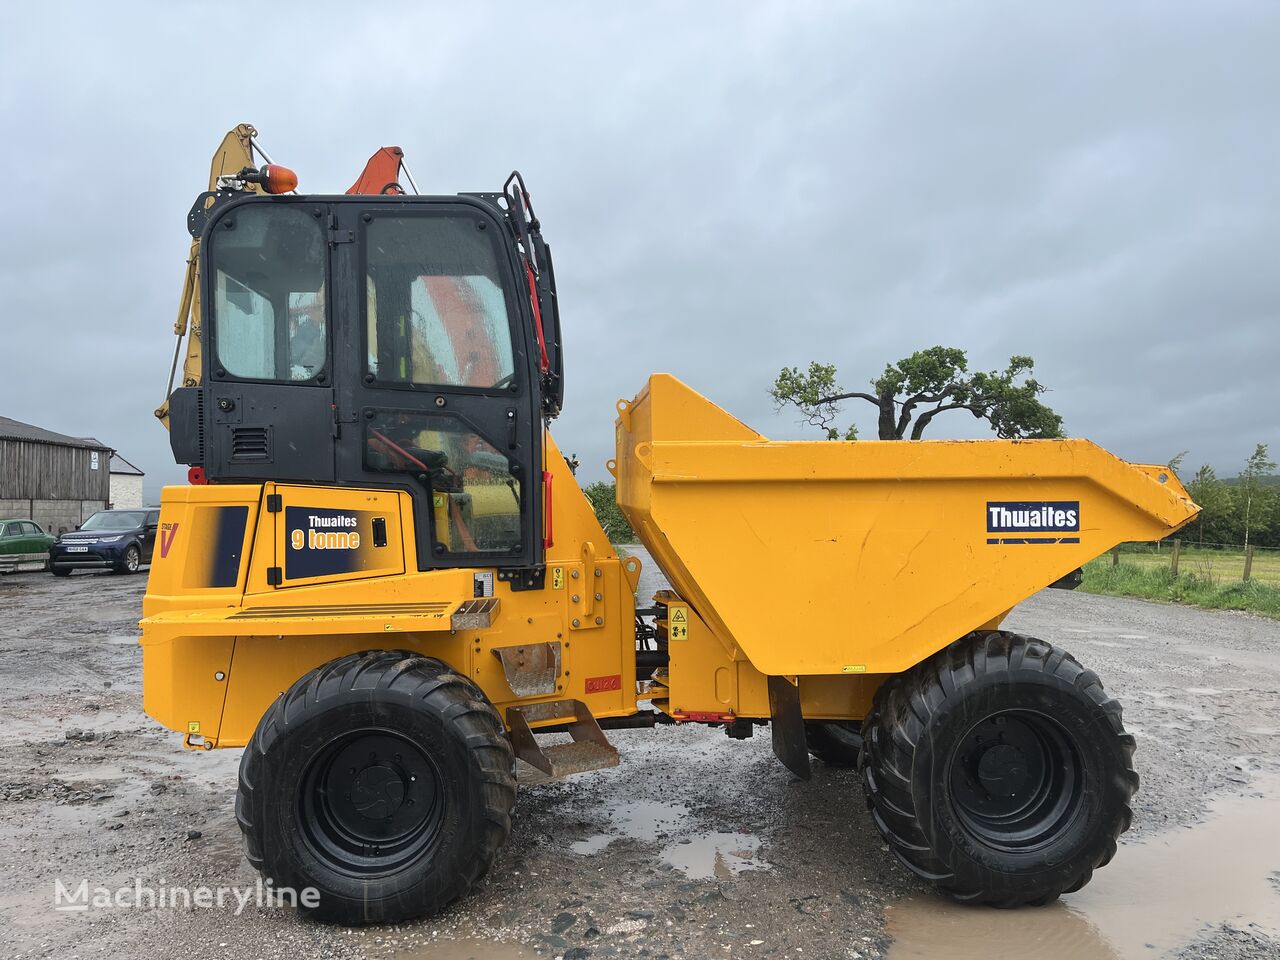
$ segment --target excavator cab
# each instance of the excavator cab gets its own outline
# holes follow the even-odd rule
[[[190,217],[191,234],[199,239],[199,296],[204,308],[202,378],[172,393],[169,412],[183,427],[170,432],[174,454],[205,482],[278,482],[400,489],[412,498],[419,570],[480,566],[533,571],[542,565],[547,529],[543,421],[559,413],[563,387],[558,314],[550,257],[519,174],[513,174],[502,192],[441,196],[279,196],[227,188],[201,195]]]

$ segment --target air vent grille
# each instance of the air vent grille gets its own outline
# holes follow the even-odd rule
[[[197,455],[196,464],[205,465],[205,424],[204,391],[199,389],[196,393],[196,443]]]
[[[270,427],[246,427],[232,427],[231,448],[231,462],[268,462],[271,458],[271,440]]]

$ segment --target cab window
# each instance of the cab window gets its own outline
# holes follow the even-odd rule
[[[509,459],[457,417],[401,411],[377,411],[365,421],[365,467],[374,472],[406,474],[430,492],[436,553],[518,552],[521,548],[522,486],[512,471]]]
[[[494,226],[478,216],[428,214],[411,216],[376,217],[366,226],[364,251],[366,279],[365,318],[368,375],[383,385],[415,387],[505,388],[513,381],[515,368],[511,335],[513,307],[504,283]]]
[[[224,215],[212,237],[210,255],[217,365],[235,378],[283,381],[311,381],[324,374],[328,352],[328,326],[325,307],[325,240],[318,220],[297,206],[263,203],[246,205]]]

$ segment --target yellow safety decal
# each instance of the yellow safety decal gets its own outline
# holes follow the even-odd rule
[[[199,721],[189,721],[187,725],[189,735],[190,734],[198,734],[200,731],[201,725]]]
[[[563,589],[564,583],[564,568],[558,566],[553,568],[552,575],[552,588],[558,590]]]
[[[444,494],[435,494],[433,497],[433,507],[438,508],[444,507],[445,502]]]
[[[673,606],[668,607],[668,637],[669,641],[688,640],[688,615],[686,606]]]
[[[842,665],[842,673],[858,673],[856,674],[866,673],[866,666],[861,664],[855,664],[851,665]]]

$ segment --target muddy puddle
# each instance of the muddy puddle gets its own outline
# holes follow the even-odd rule
[[[762,840],[750,834],[699,830],[685,805],[655,801],[633,801],[608,805],[605,810],[608,821],[603,831],[569,845],[572,852],[582,856],[595,855],[606,849],[614,841],[622,839],[665,843],[660,855],[663,862],[681,872],[690,879],[731,879],[743,871],[768,869],[770,865],[759,857]]]
[[[1122,845],[1114,861],[1099,871],[1085,888],[1049,906],[1011,911],[963,907],[931,896],[906,900],[887,908],[888,932],[893,939],[888,960],[946,957],[950,960],[1068,960],[1153,960],[1189,942],[1205,927],[1228,923],[1280,936],[1280,777],[1259,780],[1247,795],[1218,798],[1211,803],[1209,815],[1202,824],[1163,833],[1141,843]]]

